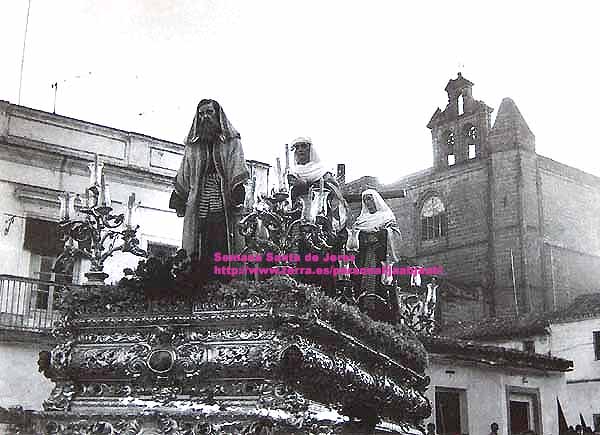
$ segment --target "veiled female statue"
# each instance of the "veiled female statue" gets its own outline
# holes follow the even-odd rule
[[[347,251],[359,251],[355,261],[358,268],[381,268],[382,274],[364,274],[354,275],[353,283],[360,306],[370,312],[376,311],[381,320],[393,320],[397,312],[397,303],[393,277],[390,269],[402,259],[402,238],[393,212],[376,190],[368,189],[362,192],[362,208],[348,239],[347,246]],[[379,312],[385,311],[387,306],[388,313]]]

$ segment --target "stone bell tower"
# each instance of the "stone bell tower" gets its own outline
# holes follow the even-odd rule
[[[435,170],[442,170],[477,159],[485,158],[489,152],[487,142],[488,134],[491,128],[491,114],[494,110],[481,101],[475,100],[472,95],[473,83],[468,80],[459,72],[457,78],[449,80],[445,88],[448,95],[448,104],[443,111],[438,108],[433,115],[427,126],[432,131],[432,139],[434,163]]]

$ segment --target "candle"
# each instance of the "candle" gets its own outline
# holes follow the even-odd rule
[[[289,146],[287,143],[285,146],[286,159],[285,166],[284,180],[283,178],[284,188],[286,191],[290,191],[289,185],[288,176],[290,172],[289,153]]]
[[[360,248],[359,238],[360,230],[359,230],[355,228],[347,228],[348,236],[346,243],[346,247],[345,245],[347,251],[354,251],[358,252]]]
[[[277,172],[278,180],[278,185],[279,191],[283,190],[283,177],[281,169],[281,164],[280,159],[278,156],[276,159]]]
[[[112,210],[112,206],[109,189],[108,185],[106,185],[104,176],[102,176],[100,184],[100,190],[98,198],[98,205],[101,210],[98,210],[102,213],[108,213]]]
[[[66,194],[62,193],[58,195],[58,196],[60,203],[60,221],[64,221],[68,220],[67,201]]]
[[[417,266],[412,268],[411,275],[411,287],[415,286],[420,287],[421,285],[421,275],[420,277],[421,270],[421,266]]]
[[[438,290],[437,280],[433,279],[431,283],[427,284],[427,294],[423,312],[424,311],[424,315],[434,314],[437,296],[437,288]]]
[[[77,219],[80,220],[83,218],[84,214],[80,212],[82,207],[84,206],[82,198],[79,194],[76,194],[73,202],[74,206],[73,209],[77,216]],[[75,209],[75,205],[77,205],[79,209],[75,210]]]
[[[135,193],[131,193],[128,199],[127,209],[126,222],[126,227],[130,230],[133,226],[133,214],[136,207],[135,200]]]
[[[247,197],[245,207],[248,210],[252,209],[254,205],[255,201],[256,189],[256,175],[253,175],[253,176],[250,182],[250,193]]]
[[[286,164],[285,168],[286,174],[289,172],[289,146],[287,143],[285,146]]]
[[[66,221],[70,220],[75,217],[75,213],[76,214],[74,205],[75,201],[75,196],[69,193],[65,192],[59,195],[60,205],[60,221]]]
[[[89,162],[88,167],[90,171],[90,176],[89,187],[93,187],[95,184],[95,178],[96,172],[95,165],[94,163],[90,163]]]
[[[75,217],[76,213],[75,208],[75,201],[76,197],[68,192],[67,197],[67,209],[68,219],[76,218]]]
[[[381,274],[381,281],[382,285],[388,285],[386,286],[392,285],[393,281],[393,272],[392,270],[393,266],[393,262],[382,261],[381,264],[382,268],[381,269],[382,273]]]
[[[95,153],[94,160],[94,172],[95,181],[99,181],[98,173],[99,159],[98,155],[99,154]]]
[[[98,155],[99,154],[95,154],[94,162],[87,164],[90,171],[90,187],[99,186],[101,182],[102,176],[103,163],[99,162]]]

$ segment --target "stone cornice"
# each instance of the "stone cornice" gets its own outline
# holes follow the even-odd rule
[[[75,175],[88,178],[89,172],[87,165],[94,160],[93,154],[59,148],[20,139],[16,139],[0,144],[0,159],[23,165],[56,171],[61,170],[67,175],[71,176]],[[166,191],[171,189],[175,172],[164,169],[155,169],[151,170],[144,168],[128,165],[114,159],[107,159],[103,158],[105,165],[104,172],[111,183],[119,183],[153,189],[161,188]]]
[[[183,145],[139,133],[126,131],[111,127],[62,115],[39,110],[6,102],[2,102],[5,106],[4,110],[0,110],[0,114],[10,117],[19,117],[29,119],[34,119],[42,121],[62,127],[80,130],[112,138],[119,137],[124,139],[130,136],[134,136],[157,143],[169,148],[183,150]]]

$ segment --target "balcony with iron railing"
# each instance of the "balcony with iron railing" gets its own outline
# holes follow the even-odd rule
[[[32,333],[43,333],[48,334],[51,330],[54,322],[60,319],[61,314],[57,307],[58,296],[64,284],[53,281],[47,281],[39,279],[0,274],[0,330],[7,331],[22,331]]]

